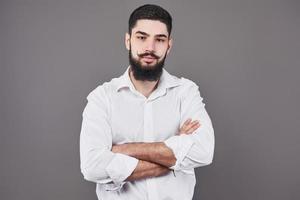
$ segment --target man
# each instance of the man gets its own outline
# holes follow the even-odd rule
[[[123,75],[99,86],[88,95],[88,102],[83,112],[82,128],[80,138],[80,148],[81,170],[86,180],[97,183],[96,192],[99,199],[109,199],[116,200],[120,199],[137,200],[145,199],[154,200],[192,200],[194,188],[196,182],[194,168],[207,165],[212,162],[214,149],[214,134],[212,125],[201,98],[197,85],[192,81],[185,78],[178,78],[170,74],[163,68],[165,59],[172,46],[171,30],[172,26],[172,19],[169,13],[159,6],[147,4],[136,9],[131,15],[129,21],[129,30],[125,37],[125,45],[129,52],[129,66]]]

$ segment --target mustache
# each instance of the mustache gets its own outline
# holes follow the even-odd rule
[[[156,58],[154,59],[159,59],[159,56],[155,55],[154,53],[150,52],[149,53],[147,52],[148,53],[138,54],[139,58],[140,57],[150,56]]]

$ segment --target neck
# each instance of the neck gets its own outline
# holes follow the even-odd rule
[[[135,79],[132,71],[130,67],[129,69],[129,75],[132,82],[136,90],[143,94],[145,97],[149,97],[150,95],[157,87],[159,80],[155,81],[150,81],[144,80],[146,81],[137,80]]]

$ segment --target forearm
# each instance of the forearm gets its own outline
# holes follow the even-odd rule
[[[147,161],[168,167],[172,166],[176,163],[176,159],[171,149],[166,146],[163,142],[155,142],[151,143],[131,143],[116,145],[114,145],[112,151],[116,153],[120,153],[128,155],[137,158],[137,159]]]
[[[161,176],[166,174],[170,172],[170,169],[161,165],[154,163],[149,162],[147,161],[139,160],[137,167],[135,169],[131,175],[125,180],[130,181],[131,181],[148,178],[153,177]]]

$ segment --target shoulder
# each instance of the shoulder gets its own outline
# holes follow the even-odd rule
[[[179,98],[182,103],[189,104],[192,102],[200,102],[204,105],[202,96],[200,93],[199,87],[197,83],[189,79],[182,77],[179,79],[181,80],[181,84],[179,88],[178,95]]]
[[[181,95],[186,96],[188,92],[189,93],[194,92],[199,92],[199,88],[198,84],[191,80],[187,78],[183,77],[181,77],[180,80],[180,84],[179,91]]]
[[[182,87],[198,87],[198,86],[195,82],[190,79],[183,77],[180,78],[180,79]]]
[[[120,80],[119,76],[118,78],[114,78],[109,81],[103,83],[97,86],[88,94],[87,99],[89,101],[94,99],[94,100],[98,99],[99,100],[108,100],[112,93],[116,91],[117,87],[118,84]]]
[[[184,77],[180,77],[169,73],[168,71],[164,70],[164,80],[167,80],[169,86],[177,86],[175,87],[177,91],[176,92],[184,91],[190,88],[198,88],[198,86],[195,82],[190,79]]]

